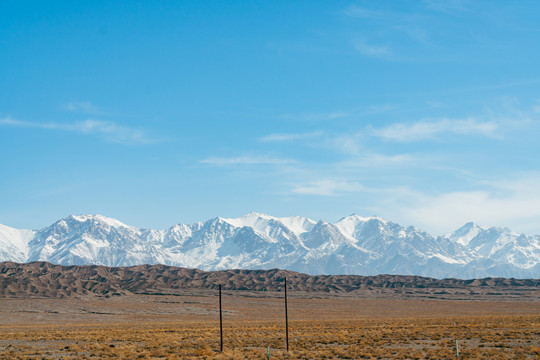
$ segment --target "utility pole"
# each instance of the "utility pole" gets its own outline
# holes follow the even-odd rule
[[[220,352],[223,352],[223,335],[222,316],[222,293],[221,295],[222,286],[223,285],[219,284],[219,307],[220,325]]]
[[[286,276],[284,280],[285,296],[285,312],[286,330],[286,343],[287,353],[289,350],[289,341],[288,322],[288,318],[287,299],[287,281]]]

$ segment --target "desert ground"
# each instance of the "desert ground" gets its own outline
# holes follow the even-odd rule
[[[224,291],[222,296],[224,349],[220,353],[218,291],[208,289],[199,291],[192,290],[172,295],[132,295],[51,299],[47,298],[0,298],[0,359],[268,359],[331,359],[453,359],[457,358],[456,339],[459,347],[459,359],[540,359],[540,303],[537,291],[522,300],[498,295],[456,300],[441,293],[436,297],[400,297],[389,293],[363,297],[290,292],[288,298],[289,332],[289,352],[286,348],[283,292]]]

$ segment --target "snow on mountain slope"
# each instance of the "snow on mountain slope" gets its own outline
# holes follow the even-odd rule
[[[301,234],[311,230],[316,223],[315,221],[299,216],[291,217],[275,217],[264,214],[253,212],[251,213],[235,219],[222,219],[235,227],[250,227],[259,232],[268,234],[270,228],[275,227],[276,224],[280,224],[288,230],[298,236]]]
[[[99,215],[93,216],[86,215],[82,216],[72,216],[58,221],[52,225],[36,232],[35,236],[29,243],[30,250],[27,262],[41,260],[55,263],[80,265],[85,264],[95,264],[113,266],[123,266],[149,262],[153,262],[156,250],[153,245],[164,237],[160,233],[152,230],[141,230],[126,225],[116,220]]]
[[[446,236],[450,241],[462,243],[467,245],[469,249],[477,254],[482,258],[489,259],[499,264],[509,264],[522,269],[532,269],[540,263],[540,236],[536,235],[530,236],[515,233],[507,228],[482,228],[473,223],[469,223],[464,226],[453,233]]]
[[[277,217],[253,212],[238,218],[216,218],[192,224],[178,224],[164,230],[140,229],[101,215],[84,215],[70,216],[38,231],[18,230],[0,224],[0,261],[26,262],[44,260],[59,264],[97,264],[111,266],[126,266],[140,264],[163,264],[212,270],[234,268],[264,269],[281,268],[315,274],[349,274],[372,275],[384,273],[394,274],[465,278],[494,276],[517,277],[540,277],[540,236],[518,235],[505,228],[483,228],[470,222],[449,235],[436,237],[412,226],[405,227],[378,217],[364,217],[353,214],[333,223],[300,217]]]
[[[362,217],[356,214],[351,215],[343,218],[338,221],[335,225],[341,232],[344,235],[351,239],[355,239],[355,235],[356,231],[367,223],[371,220],[385,222],[385,220],[377,217]]]
[[[35,232],[31,230],[21,230],[13,228],[0,224],[0,260],[4,261],[25,262],[28,257],[29,248],[28,243],[34,236]]]
[[[451,234],[445,236],[450,238],[454,241],[464,246],[468,246],[471,240],[477,236],[481,232],[485,230],[473,222],[469,222]]]

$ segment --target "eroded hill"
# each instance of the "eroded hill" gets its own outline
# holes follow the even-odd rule
[[[312,276],[296,272],[276,269],[268,270],[245,270],[205,271],[161,265],[143,265],[128,267],[82,266],[68,266],[56,265],[46,262],[23,263],[3,262],[0,266],[0,296],[6,298],[40,297],[55,298],[96,296],[105,297],[135,294],[156,295],[175,295],[199,293],[203,294],[217,289],[220,283],[224,291],[240,291],[258,296],[273,296],[283,290],[283,278],[287,278],[288,288],[293,296],[324,297],[329,296],[382,297],[416,297],[464,299],[494,297],[498,299],[536,300],[540,299],[540,279],[520,279],[490,278],[466,280],[454,279],[438,279],[416,276],[383,275],[373,276],[339,275]]]

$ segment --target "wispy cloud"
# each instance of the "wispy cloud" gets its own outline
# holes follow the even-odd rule
[[[109,142],[129,145],[148,144],[156,142],[156,140],[149,137],[143,130],[124,126],[113,122],[89,119],[87,120],[68,123],[55,123],[57,122],[42,123],[16,120],[9,118],[0,119],[0,126],[6,126],[26,128],[32,128],[64,131],[96,136],[104,140]]]
[[[393,21],[400,20],[399,14],[395,14],[391,12],[374,10],[361,7],[355,5],[351,5],[343,10],[342,13],[348,17],[357,18],[369,19],[386,20],[391,20]]]
[[[491,226],[508,226],[516,231],[525,232],[537,231],[537,220],[540,216],[540,174],[528,174],[516,178],[499,181],[495,181],[483,186],[479,190],[461,191],[455,191],[432,195],[426,194],[418,191],[412,192],[406,197],[410,200],[396,205],[392,208],[402,214],[411,222],[423,226],[429,230],[437,230],[443,232],[449,232],[469,221],[474,221],[480,224]]]
[[[395,110],[399,107],[395,104],[379,104],[377,105],[371,105],[366,107],[365,112],[367,114],[376,114],[383,113]]]
[[[329,197],[348,196],[357,201],[363,199],[369,203],[370,211],[406,225],[413,224],[436,235],[441,235],[455,230],[467,222],[472,221],[485,226],[506,226],[517,232],[523,232],[531,234],[538,234],[538,219],[540,215],[540,174],[527,174],[511,179],[493,181],[488,184],[478,184],[478,189],[442,192],[433,194],[425,191],[404,186],[367,186],[357,181],[348,179],[324,179],[297,183],[291,186],[291,194]]]
[[[333,196],[345,193],[366,191],[366,187],[357,182],[352,182],[344,180],[322,179],[324,180],[319,180],[302,183],[294,185],[292,189],[292,193],[306,195]]]
[[[496,131],[499,127],[497,123],[488,121],[479,121],[473,118],[468,119],[459,119],[455,120],[449,119],[444,119],[436,121],[421,121],[410,124],[397,123],[386,127],[371,130],[372,135],[381,138],[403,142],[408,142],[435,138],[440,135],[445,134],[470,135],[494,136]]]
[[[387,58],[391,56],[392,52],[388,46],[383,45],[379,45],[369,44],[365,41],[356,40],[354,43],[354,48],[360,53],[364,55],[369,56],[380,58]]]
[[[424,0],[423,2],[427,8],[433,10],[448,13],[460,12],[464,12],[469,11],[470,7],[470,1],[466,0]]]
[[[332,149],[334,149],[346,154],[349,155],[357,156],[361,154],[363,150],[364,134],[363,132],[355,132],[357,133],[340,134],[331,138],[327,141]]]
[[[534,113],[539,114],[540,114],[540,100],[537,100],[535,104],[534,106],[533,104],[532,110]]]
[[[426,14],[421,12],[401,11],[393,11],[365,8],[353,5],[341,11],[345,16],[359,20],[364,25],[361,38],[352,41],[352,46],[360,53],[364,55],[394,61],[426,61],[426,58],[417,58],[417,52],[412,53],[410,49],[418,49],[415,45],[419,45],[433,47],[429,30],[430,22]],[[403,42],[408,40],[412,40],[412,44]],[[377,6],[374,2],[372,5]]]
[[[328,121],[343,118],[349,116],[349,114],[345,112],[341,112],[337,111],[338,112],[318,113],[309,113],[287,114],[281,116],[286,119],[296,120],[303,121],[310,121],[314,122],[323,121]]]
[[[0,125],[5,126],[24,127],[31,127],[30,123],[16,120],[9,118],[0,118]]]
[[[63,109],[71,112],[88,114],[89,115],[104,115],[104,112],[97,106],[87,101],[74,101],[63,105],[62,108]]]
[[[368,153],[339,163],[340,166],[354,167],[357,168],[361,167],[366,168],[380,168],[400,166],[411,166],[420,162],[426,164],[425,156],[422,156],[422,161],[420,161],[418,156],[414,156],[411,154],[406,154],[388,155],[373,153]]]
[[[348,7],[342,11],[343,14],[350,17],[361,18],[367,18],[378,17],[379,13],[375,11],[367,9],[352,5]]]
[[[315,132],[301,133],[279,133],[269,134],[260,138],[259,140],[265,142],[276,142],[289,141],[302,140],[321,136],[323,132],[319,131],[313,131]]]
[[[211,157],[201,160],[200,163],[213,165],[218,166],[243,165],[282,165],[293,164],[297,162],[292,159],[271,157],[267,156],[240,156],[238,157]]]

